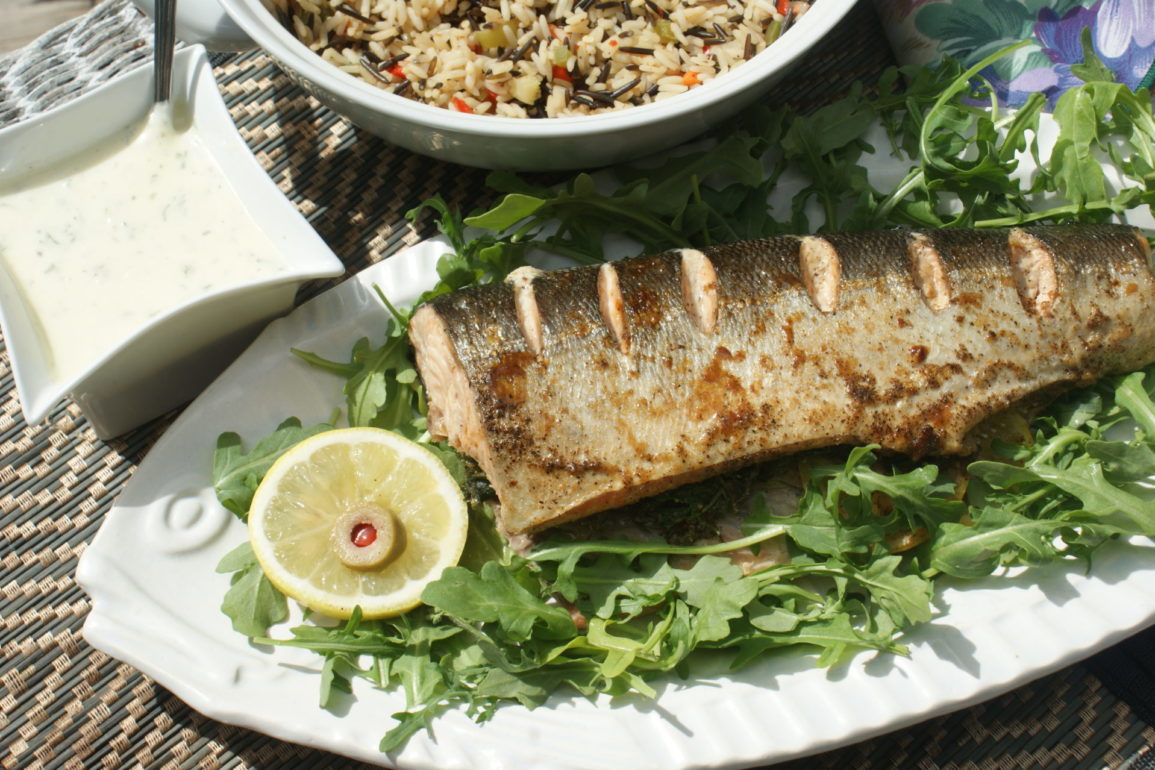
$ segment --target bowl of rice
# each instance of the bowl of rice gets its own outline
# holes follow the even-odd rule
[[[854,6],[854,0],[220,0],[226,14],[310,94],[363,129],[410,150],[443,160],[479,167],[540,171],[598,167],[671,147],[727,119],[765,93]]]

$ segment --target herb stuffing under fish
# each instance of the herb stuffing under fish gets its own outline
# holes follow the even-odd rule
[[[1155,289],[1149,243],[1137,229],[1112,224],[987,230],[885,231],[765,239],[544,273],[523,267],[502,283],[470,288],[434,299],[412,315],[410,333],[429,400],[429,430],[477,460],[500,499],[499,523],[510,536],[528,533],[776,455],[822,446],[871,443],[915,456],[964,453],[973,448],[967,434],[983,419],[1024,399],[1112,373],[1135,370],[1155,360]]]

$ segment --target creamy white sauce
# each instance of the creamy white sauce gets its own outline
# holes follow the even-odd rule
[[[284,261],[272,241],[251,218],[195,128],[176,130],[170,107],[156,107],[142,127],[80,161],[54,169],[0,191],[0,268],[7,269],[39,326],[50,362],[59,381],[77,376],[150,321],[190,301],[283,270]]]

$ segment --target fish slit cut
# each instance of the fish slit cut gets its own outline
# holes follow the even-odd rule
[[[915,232],[911,234],[907,245],[912,274],[925,303],[932,311],[939,312],[949,307],[953,300],[951,284],[940,252],[933,242],[924,234]]]
[[[718,315],[718,280],[714,265],[704,253],[694,249],[682,249],[681,254],[681,288],[684,307],[700,332],[707,335],[714,334]]]
[[[837,309],[841,282],[841,260],[834,245],[826,239],[818,236],[803,236],[801,240],[799,251],[800,270],[806,290],[814,306],[823,313],[832,313]]]
[[[597,279],[597,288],[600,312],[603,320],[622,355],[628,355],[630,348],[630,337],[618,272],[611,263],[604,263],[599,268]]]
[[[519,326],[530,350],[535,356],[540,355],[544,347],[541,316],[534,292],[533,281],[543,272],[533,267],[521,267],[510,273],[505,280],[512,286],[515,311]]]
[[[1148,238],[1141,231],[1136,230],[1134,236],[1143,252],[1148,268],[1155,273],[1155,262],[1153,259],[1152,247]]]
[[[1030,314],[1045,318],[1052,317],[1054,306],[1059,296],[1058,277],[1055,262],[1055,255],[1049,246],[1039,238],[1020,228],[1013,228],[1008,235],[1008,255],[1018,295],[1025,310]]]

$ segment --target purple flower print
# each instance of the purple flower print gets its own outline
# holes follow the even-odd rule
[[[1081,80],[1071,73],[1070,66],[1084,61],[1081,36],[1084,29],[1094,27],[1102,2],[1096,2],[1088,7],[1073,8],[1061,17],[1052,9],[1046,8],[1040,11],[1033,31],[1041,50],[1053,64],[1051,71],[1051,82],[1047,88],[1035,89],[1046,94],[1052,105],[1062,92],[1080,84]],[[1022,99],[1031,91],[1024,88]]]
[[[1057,64],[1069,64],[1082,62],[1083,57],[1081,35],[1084,28],[1093,26],[1099,12],[1101,1],[1097,1],[1088,7],[1075,7],[1061,17],[1051,8],[1040,9],[1034,28],[1034,34],[1043,51],[1050,60]]]
[[[985,69],[982,74],[987,77],[998,94],[1002,96],[1005,103],[1012,105],[1023,105],[1032,93],[1044,93],[1052,106],[1062,91],[1081,82],[1070,73],[1069,65],[1058,65],[1054,67],[1040,67],[1027,70],[1007,81],[1002,81],[992,67]]]
[[[1027,37],[1033,44],[988,66],[981,73],[1006,105],[1020,105],[1032,94],[1043,93],[1052,106],[1063,92],[1082,83],[1071,71],[1071,66],[1083,63],[1082,33],[1089,29],[1093,52],[1121,83],[1136,89],[1150,71],[1155,55],[1155,0],[940,0],[931,3],[920,0],[893,0],[913,15],[915,27],[943,54],[953,56],[968,66],[1002,48]]]
[[[1093,42],[1097,53],[1107,66],[1129,87],[1135,88],[1149,70],[1155,57],[1155,4],[1150,0],[1104,0],[1093,25]]]
[[[1078,84],[1079,80],[1070,74],[1070,65],[1080,63],[1083,58],[1081,35],[1085,28],[1090,27],[1092,44],[1096,54],[1120,81],[1135,89],[1150,67],[1155,56],[1155,4],[1148,0],[1101,0],[1086,8],[1075,8],[1060,17],[1051,9],[1042,9],[1033,30],[1042,50],[1055,66],[1058,89],[1063,90]]]

